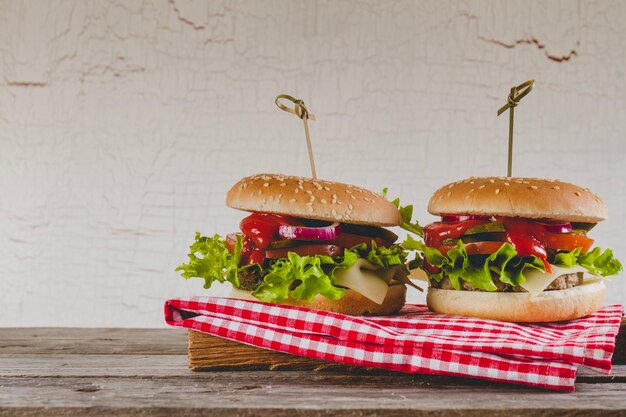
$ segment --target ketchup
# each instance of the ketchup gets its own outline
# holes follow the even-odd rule
[[[263,265],[266,258],[266,248],[274,241],[278,235],[279,225],[284,224],[298,225],[301,223],[296,219],[288,216],[266,213],[254,213],[240,221],[240,228],[243,233],[243,243],[241,265],[252,264],[258,264]]]
[[[489,223],[491,220],[472,219],[471,219],[453,223],[435,222],[424,227],[424,238],[426,246],[437,248],[441,247],[443,240],[448,239],[446,238],[456,239],[460,238],[469,228],[479,225]]]
[[[551,267],[547,260],[547,254],[545,241],[546,239],[546,230],[544,226],[535,222],[522,219],[508,218],[498,218],[498,220],[504,224],[506,232],[506,239],[514,248],[520,256],[537,256],[544,264],[548,273],[552,272]]]
[[[240,224],[240,228],[245,236],[252,240],[252,241],[257,248],[265,249],[275,240],[278,234],[278,229],[281,224],[285,224],[298,225],[299,223],[296,219],[287,216],[265,213],[254,213],[243,219]]]

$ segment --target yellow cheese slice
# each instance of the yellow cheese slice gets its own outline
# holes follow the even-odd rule
[[[580,265],[576,265],[572,267],[560,267],[553,265],[551,265],[553,273],[546,273],[534,269],[524,274],[526,281],[519,285],[532,295],[537,295],[543,291],[559,276],[564,274],[577,273],[581,272],[589,274],[588,270]]]
[[[378,304],[382,304],[387,294],[389,288],[387,282],[391,281],[393,271],[389,270],[383,270],[364,259],[358,258],[350,269],[337,270],[335,273],[335,283],[340,286],[352,289]]]

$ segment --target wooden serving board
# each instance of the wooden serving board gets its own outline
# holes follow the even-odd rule
[[[363,368],[291,355],[246,345],[225,339],[190,330],[188,334],[188,362],[189,368],[196,371],[203,370],[290,370],[296,371],[309,370],[362,370]],[[613,364],[626,364],[626,318],[622,322],[616,344],[616,349],[613,356]]]

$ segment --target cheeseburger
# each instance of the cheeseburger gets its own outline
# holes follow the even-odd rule
[[[445,185],[434,193],[427,208],[431,214],[441,216],[441,220],[424,227],[423,267],[429,278],[427,302],[430,309],[436,312],[515,322],[549,322],[578,318],[595,312],[601,305],[605,291],[602,277],[619,273],[623,268],[610,249],[593,248],[594,240],[587,236],[596,223],[607,218],[607,208],[600,198],[588,190],[569,183],[547,179],[490,177],[486,178],[471,178]]]
[[[190,247],[189,262],[177,268],[185,278],[199,277],[205,280],[204,288],[208,288],[215,282],[230,282],[233,286],[232,297],[257,299],[264,302],[296,305],[354,315],[390,314],[397,311],[404,305],[409,272],[405,264],[407,253],[400,245],[395,244],[398,237],[383,226],[402,226],[403,219],[397,207],[379,195],[359,187],[336,182],[274,174],[261,174],[240,179],[227,193],[226,204],[230,207],[249,212],[240,224],[240,232],[228,234],[224,240],[221,236],[205,237],[197,233],[195,241]]]

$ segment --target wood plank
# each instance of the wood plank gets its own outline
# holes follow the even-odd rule
[[[188,335],[189,351],[189,367],[193,370],[316,370],[329,369],[354,370],[355,367],[285,354],[242,344],[228,340],[190,330]],[[626,364],[626,320],[623,320],[616,344],[616,348],[613,359],[613,364]]]
[[[626,392],[624,384],[579,384],[575,393],[568,394],[502,385],[492,387],[455,385],[447,386],[444,394],[439,387],[410,376],[369,376],[329,373],[285,372],[240,372],[212,373],[197,374],[193,379],[93,377],[71,378],[29,377],[3,378],[0,393],[0,416],[44,415],[48,416],[101,415],[131,416],[214,415],[226,416],[245,415],[272,416],[298,416],[321,415],[338,417],[371,415],[396,416],[409,414],[413,416],[441,415],[452,416],[515,416],[520,415],[543,416],[571,414],[590,416],[615,415],[626,415]]]
[[[140,378],[183,378],[189,380],[196,378],[201,381],[207,372],[193,372],[187,368],[187,355],[68,355],[64,354],[50,355],[29,354],[27,355],[0,355],[0,378],[7,377],[113,377]],[[429,381],[440,384],[461,383],[475,385],[476,380],[438,376],[420,375],[409,376],[398,372],[378,370],[367,368],[354,368],[352,373],[371,376],[386,375],[402,378],[410,377],[411,380]],[[593,383],[626,383],[626,365],[615,365],[611,376],[583,368],[579,370],[578,382]],[[326,368],[320,372],[345,372],[345,369],[341,370]],[[499,385],[501,384],[485,382],[485,385]],[[307,371],[301,375],[311,374]]]
[[[139,354],[150,355],[173,354],[187,354],[186,330],[178,328],[155,329],[91,328],[0,328],[0,354],[60,354],[64,353],[81,354]]]
[[[97,377],[104,377],[153,378],[162,377],[166,378],[187,377],[195,374],[187,366],[187,355],[77,355],[67,354],[45,355],[36,354],[12,355],[0,355],[0,378],[7,377],[86,377],[90,376]]]

